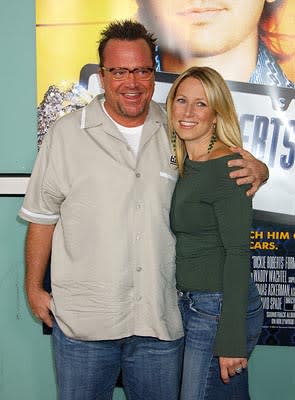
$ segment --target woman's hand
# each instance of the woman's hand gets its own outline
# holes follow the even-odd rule
[[[219,362],[221,375],[221,379],[222,379],[224,383],[229,383],[230,379],[230,377],[242,372],[242,369],[247,368],[247,358],[241,358],[223,357],[219,357]]]

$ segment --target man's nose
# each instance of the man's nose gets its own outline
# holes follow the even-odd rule
[[[126,80],[129,84],[133,84],[137,83],[137,81],[134,71],[129,71],[129,72],[128,76]]]

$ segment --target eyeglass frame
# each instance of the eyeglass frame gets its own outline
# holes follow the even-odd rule
[[[104,71],[110,72],[113,80],[120,81],[127,80],[131,72],[132,74],[133,72],[135,79],[142,81],[147,81],[151,79],[153,72],[155,72],[155,68],[153,67],[138,67],[131,70],[131,69],[124,67],[115,67],[109,68],[104,66],[100,66],[100,69]],[[111,73],[115,70],[123,70],[129,73],[125,76],[127,77],[119,78],[119,79],[114,77]],[[141,70],[148,70],[151,74],[149,77],[144,79],[140,78],[135,74],[134,74],[136,71],[140,71]]]

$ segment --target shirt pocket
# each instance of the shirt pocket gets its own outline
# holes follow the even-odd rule
[[[174,185],[177,181],[177,176],[167,173],[163,171],[160,171],[160,177],[165,179],[169,179],[167,180],[174,182]]]

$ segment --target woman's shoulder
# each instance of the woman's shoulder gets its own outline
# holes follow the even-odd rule
[[[210,161],[209,162],[210,166],[209,171],[210,169],[210,175],[212,179],[211,181],[214,185],[214,190],[216,194],[219,188],[221,192],[226,189],[239,190],[239,186],[236,184],[235,180],[230,177],[230,172],[238,168],[230,167],[227,165],[230,160],[242,158],[240,154],[232,152],[229,147],[224,146],[215,150],[210,157]]]
[[[214,152],[210,153],[210,157],[208,160],[213,168],[212,167],[212,172],[215,171],[221,173],[227,172],[229,171],[228,162],[229,160],[242,158],[241,157],[241,155],[236,153],[232,152],[229,147],[223,147],[216,149]]]
[[[220,159],[220,160],[228,158],[241,158],[240,154],[235,153],[226,145],[222,143],[217,147],[218,148],[213,149],[211,153],[209,153],[209,160],[216,160]]]

